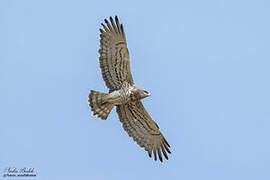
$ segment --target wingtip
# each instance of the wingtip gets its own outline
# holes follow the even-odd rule
[[[124,33],[124,29],[122,24],[121,23],[120,28],[122,32],[123,33]]]
[[[168,160],[169,159],[167,154],[164,154],[165,159]]]
[[[148,151],[148,155],[151,159],[152,155],[152,152],[150,151]]]

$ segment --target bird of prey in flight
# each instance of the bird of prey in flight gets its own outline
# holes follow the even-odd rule
[[[128,134],[137,144],[148,152],[149,157],[152,157],[152,152],[156,161],[158,156],[161,163],[163,160],[163,156],[168,159],[167,153],[170,153],[170,146],[160,131],[158,126],[145,109],[141,101],[141,99],[148,97],[150,93],[137,87],[134,83],[130,69],[130,60],[124,29],[122,24],[120,24],[117,15],[114,20],[111,16],[109,20],[105,19],[105,24],[101,24],[104,29],[100,29],[100,36],[99,63],[103,78],[107,87],[109,88],[109,93],[104,93],[91,90],[88,97],[88,102],[93,114],[103,120],[106,120],[113,107],[116,106],[116,111],[124,129]]]

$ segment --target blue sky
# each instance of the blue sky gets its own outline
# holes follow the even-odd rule
[[[218,180],[270,180],[270,174],[270,94],[270,46],[269,1],[230,0],[180,1],[89,1],[83,0],[71,1],[1,0],[0,5],[0,112],[0,178],[5,167],[33,167],[37,173],[37,179],[45,180],[72,179],[118,180],[153,179]],[[146,152],[135,144],[122,128],[114,109],[106,121],[102,121],[91,115],[86,101],[90,89],[106,92],[107,90],[101,76],[98,63],[99,29],[103,19],[117,14],[125,28],[131,59],[131,69],[136,85],[149,91],[152,96],[143,100],[146,108],[159,125],[164,135],[171,145],[172,153],[164,163],[156,162],[149,158]]]

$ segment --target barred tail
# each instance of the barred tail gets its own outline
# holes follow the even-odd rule
[[[114,105],[114,104],[108,102],[107,99],[107,93],[103,93],[92,90],[91,90],[88,97],[88,102],[92,112],[93,112],[94,115],[96,115],[103,120],[106,120]]]

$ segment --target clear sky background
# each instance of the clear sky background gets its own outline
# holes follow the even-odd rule
[[[160,1],[108,1],[100,0],[96,1],[82,0],[71,1],[61,0],[0,0],[0,7],[0,173],[1,180],[4,168],[9,167],[34,167],[37,174],[37,179],[45,180],[74,179],[112,180],[163,179],[206,180],[270,180],[270,175],[270,22],[270,1],[264,0],[252,1],[248,0]],[[131,58],[131,69],[136,85],[151,92],[151,97],[143,100],[145,107],[156,121],[170,144],[172,152],[168,161],[161,163],[149,158],[146,152],[134,143],[122,128],[114,108],[106,121],[102,121],[91,115],[88,107],[87,98],[90,89],[107,92],[100,71],[98,62],[99,32],[100,24],[104,19],[114,15],[118,16],[125,29]]]

